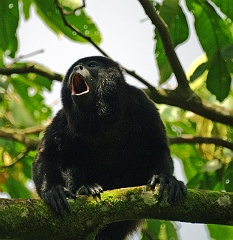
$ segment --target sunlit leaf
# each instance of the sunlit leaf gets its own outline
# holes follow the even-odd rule
[[[71,9],[72,10],[74,10],[78,8],[83,5],[83,1],[81,0],[59,0],[59,2],[63,7],[67,7]]]
[[[16,32],[18,25],[19,20],[19,16],[18,1],[16,0],[5,0],[0,2],[0,31],[1,35],[0,40],[0,48],[4,51],[6,55],[8,55],[13,58],[18,48],[18,41],[17,37]]]
[[[155,240],[156,239],[171,239],[178,240],[178,236],[175,228],[173,223],[169,222],[170,221],[152,220],[147,220],[146,225],[146,229],[143,234],[142,239],[143,240],[149,240],[152,238],[149,236],[153,236]]]
[[[31,126],[38,124],[41,124],[42,121],[46,120],[50,117],[51,113],[51,109],[45,105],[44,100],[42,93],[44,89],[51,89],[51,82],[46,79],[42,77],[39,77],[35,74],[26,74],[24,75],[13,75],[9,80],[12,87],[9,96],[8,94],[9,116],[11,117],[11,121],[18,126],[24,127]]]
[[[233,232],[233,227],[231,226],[215,225],[208,225],[207,224],[210,235],[211,239],[220,240],[232,240]]]
[[[192,178],[198,173],[204,170],[203,169],[203,168],[206,161],[203,157],[201,157],[199,153],[195,147],[195,145],[185,144],[174,144],[172,145],[171,146],[171,152],[180,159],[181,159],[184,167],[185,174],[188,180],[188,181]]]

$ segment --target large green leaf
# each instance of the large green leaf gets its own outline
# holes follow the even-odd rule
[[[199,77],[205,70],[209,70],[207,78],[207,87],[210,92],[216,96],[219,101],[223,101],[229,94],[231,83],[230,71],[231,63],[226,61],[226,59],[229,60],[230,53],[226,54],[226,48],[228,49],[233,43],[231,32],[228,25],[225,22],[217,13],[215,9],[208,1],[194,0],[186,1],[187,6],[191,12],[194,16],[195,20],[195,28],[200,42],[208,58],[208,62],[198,67],[194,73],[192,77],[192,81],[197,77]]]
[[[218,52],[212,57],[211,62],[208,73],[206,83],[207,88],[210,92],[216,96],[217,100],[222,101],[229,95],[231,84],[231,77],[229,72],[228,71],[227,65],[226,61],[222,58],[219,52]]]
[[[186,40],[188,38],[189,34],[189,30],[185,15],[182,10],[182,9],[179,5],[179,1],[177,0],[165,0],[162,5],[158,8],[160,16],[161,16],[167,25],[169,29],[171,38],[174,46],[175,47]],[[156,38],[157,42],[156,45],[155,54],[157,61],[160,73],[160,84],[161,84],[168,80],[172,73],[172,69],[171,68],[168,60],[166,56],[161,38],[156,28],[155,30]]]
[[[51,114],[51,109],[44,104],[44,99],[42,95],[42,91],[41,86],[38,86],[35,81],[30,81],[23,75],[19,75],[11,78],[11,82],[13,86],[14,89],[20,98],[18,101],[22,104],[21,112],[25,107],[24,113],[26,110],[30,116],[29,120],[33,118],[34,124],[40,124],[41,122],[42,121],[47,119]]]
[[[228,45],[233,42],[232,36],[228,25],[224,21],[217,13],[212,5],[208,1],[196,0],[190,0],[186,2],[187,6],[190,11],[194,16],[195,20],[195,28],[200,42],[202,46],[208,57],[214,54],[222,48]]]
[[[65,25],[63,21],[60,13],[58,9],[57,9],[53,0],[34,0],[36,4],[37,13],[43,20],[56,34],[61,35],[65,35],[71,39],[77,41],[82,42],[86,42],[86,40],[79,36],[73,31],[66,26]],[[101,42],[101,37],[100,33],[90,17],[87,16],[83,10],[79,10],[78,13],[70,14],[66,16],[67,19],[70,24],[74,26],[81,32],[92,39],[97,44]]]
[[[0,34],[1,32],[0,41],[0,49],[2,49],[8,55],[13,58],[18,48],[18,42],[16,33],[18,25],[19,20],[19,16],[18,1],[16,0],[5,0],[0,2]]]
[[[233,4],[232,0],[212,0],[212,2],[214,2],[216,6],[220,8],[220,9],[226,16],[232,20],[233,20]]]
[[[233,44],[229,44],[231,45],[228,45],[222,48],[221,51],[221,55],[224,60],[227,60],[232,61],[233,59]]]
[[[207,225],[209,230],[211,239],[218,240],[232,240],[233,238],[233,227],[231,226],[214,225]]]

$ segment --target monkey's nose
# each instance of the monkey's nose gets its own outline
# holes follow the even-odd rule
[[[83,70],[83,66],[82,65],[78,65],[74,67],[75,72],[76,71],[81,70]]]

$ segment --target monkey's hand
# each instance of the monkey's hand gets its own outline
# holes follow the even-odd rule
[[[168,176],[164,174],[161,174],[157,175],[153,175],[151,179],[149,180],[148,184],[151,189],[154,189],[156,184],[159,183],[160,185],[159,195],[158,197],[160,201],[162,197],[164,192],[164,191],[166,184],[169,188],[168,202],[170,203],[174,203],[176,201],[180,194],[181,192],[185,197],[187,193],[187,189],[183,182],[178,180],[173,176]]]
[[[52,187],[46,191],[42,192],[41,196],[49,206],[51,206],[54,211],[55,209],[55,212],[62,216],[64,215],[64,209],[66,209],[69,213],[70,211],[70,207],[68,203],[66,197],[75,199],[76,197],[76,195],[72,192],[60,185],[56,186],[54,186]]]
[[[103,187],[96,183],[92,185],[90,185],[84,186],[84,185],[79,188],[77,192],[77,194],[84,195],[93,195],[91,196],[96,197],[100,198],[100,193],[104,192],[103,191]]]

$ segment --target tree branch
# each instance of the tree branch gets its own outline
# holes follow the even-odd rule
[[[133,219],[157,219],[175,221],[198,223],[214,224],[233,225],[233,193],[228,193],[199,190],[188,190],[187,198],[181,197],[175,204],[171,205],[167,203],[167,191],[159,204],[158,201],[158,187],[155,191],[147,190],[146,186],[136,187],[107,191],[101,194],[101,201],[88,196],[78,196],[76,200],[68,200],[71,207],[71,214],[67,214],[62,218],[55,216],[51,210],[41,200],[23,199],[0,199],[0,239],[8,238],[21,239],[27,237],[27,239],[44,239],[93,239],[98,230],[106,224],[118,221]],[[69,229],[69,237],[67,234],[67,229]]]
[[[45,67],[36,63],[29,62],[24,65],[26,66],[18,67],[0,68],[0,74],[3,75],[9,76],[13,74],[20,74],[35,73],[45,77],[51,80],[53,80],[62,81],[62,80],[64,76],[61,74],[56,73]]]
[[[233,126],[233,109],[229,109],[219,106],[219,105],[208,102],[207,101],[202,99],[193,92],[191,90],[188,94],[188,92],[182,91],[182,89],[178,88],[174,90],[168,90],[164,89],[156,88],[156,91],[152,92],[150,91],[146,91],[146,92],[152,100],[156,103],[166,104],[169,105],[178,107],[195,113],[199,115],[209,119],[213,121],[219,122],[224,124]]]
[[[172,144],[204,144],[202,143],[209,144],[214,144],[217,146],[221,146],[227,148],[231,150],[233,150],[233,143],[226,141],[220,138],[201,137],[197,136],[182,136],[180,137],[170,137],[169,139],[169,143]]]
[[[45,127],[43,127],[39,126],[25,129],[12,129],[0,128],[0,138],[5,138],[5,139],[17,141],[25,145],[27,150],[28,151],[37,149],[39,144],[39,140],[32,139],[28,137],[27,138],[27,134],[31,134],[38,133],[42,131],[44,131]]]
[[[40,140],[30,139],[32,138],[27,137],[27,134],[32,134],[39,133],[45,130],[46,127],[38,126],[34,126],[36,127],[32,127],[24,129],[16,129],[0,128],[0,138],[3,138],[20,142],[26,146],[27,150],[35,150],[37,149],[40,142]],[[233,143],[224,140],[220,138],[210,137],[193,136],[184,135],[180,137],[168,137],[169,143],[172,144],[182,144],[186,143],[191,144],[200,144],[204,143],[211,144],[215,144],[216,146],[220,146],[233,150]]]

